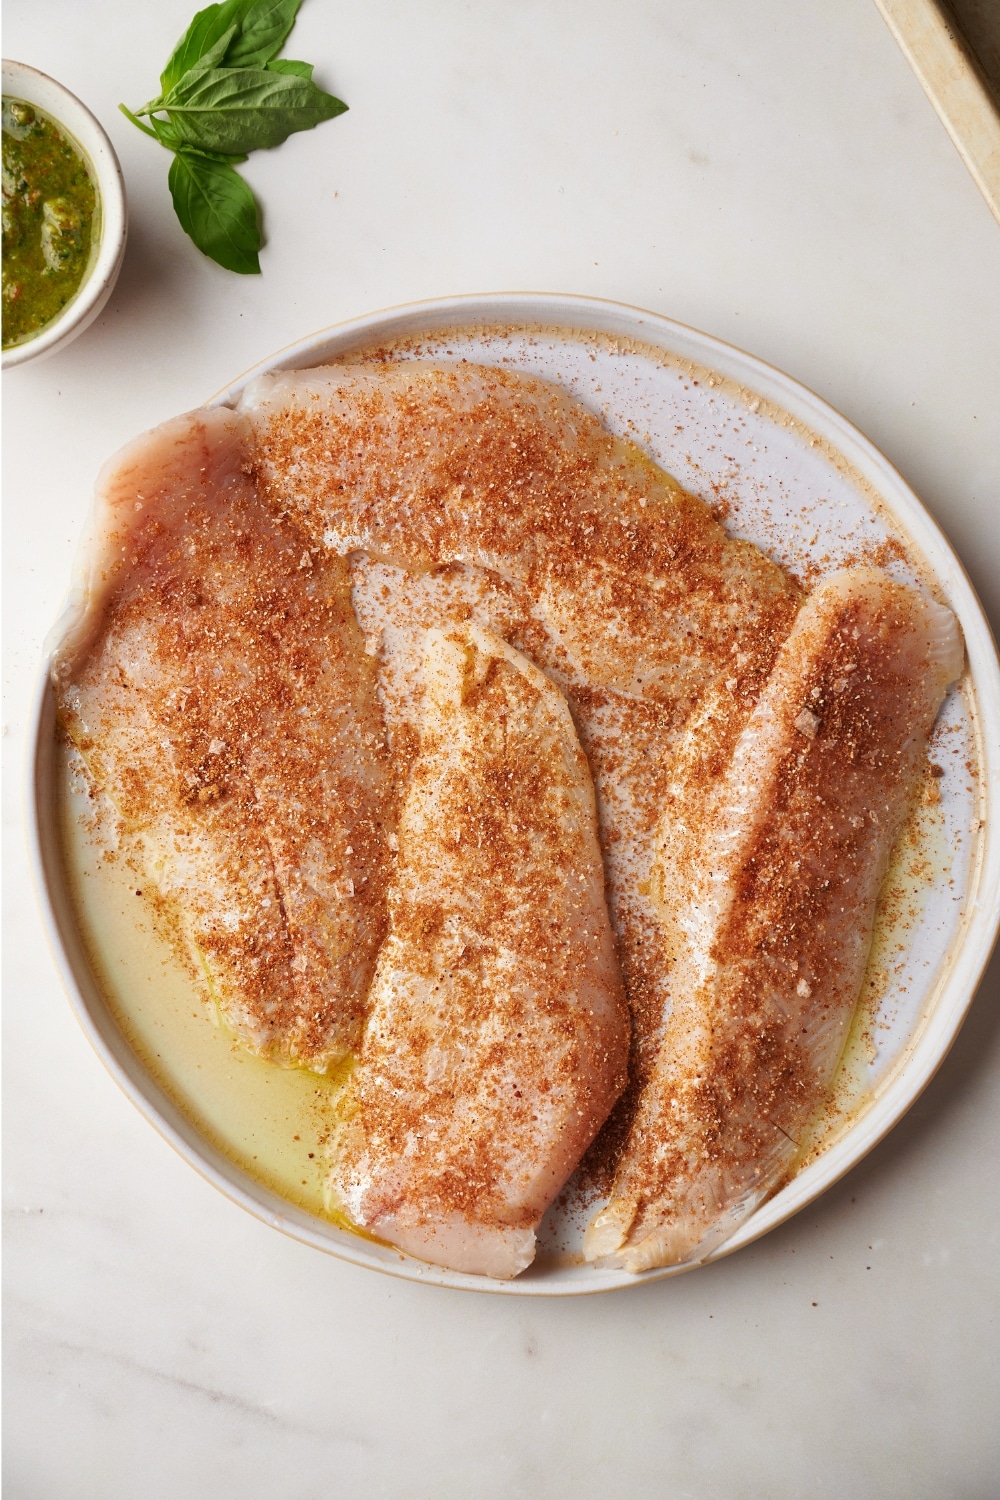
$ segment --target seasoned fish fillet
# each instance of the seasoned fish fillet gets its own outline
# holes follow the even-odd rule
[[[424,633],[419,736],[400,817],[398,869],[389,897],[391,929],[379,955],[371,996],[371,1017],[343,1107],[344,1123],[330,1190],[352,1221],[425,1260],[496,1277],[512,1277],[533,1259],[536,1226],[605,1119],[625,1080],[629,1026],[607,914],[592,783],[567,706],[549,680],[497,636],[471,625]]]
[[[518,586],[562,679],[685,704],[702,695],[706,665],[736,683],[765,674],[795,612],[798,590],[753,544],[728,537],[703,503],[685,492],[634,445],[612,436],[595,416],[558,386],[524,373],[473,365],[408,362],[335,366],[259,376],[249,383],[239,403],[256,435],[257,473],[272,502],[291,511],[311,536],[338,552],[364,551],[374,560],[417,572],[457,563],[485,569]]]
[[[347,561],[310,544],[294,524],[263,506],[247,473],[246,424],[230,411],[204,410],[171,422],[131,444],[106,468],[99,482],[95,520],[73,606],[52,664],[60,720],[123,821],[142,889],[188,956],[221,1013],[247,1046],[278,1061],[325,1070],[359,1045],[371,976],[384,933],[394,799],[372,663],[351,609]]]
[[[880,886],[917,782],[929,733],[946,690],[962,671],[963,645],[952,613],[875,569],[854,569],[829,576],[804,605],[720,782],[699,778],[699,753],[680,759],[674,806],[667,806],[655,890],[675,962],[670,983],[672,1000],[653,1077],[643,1091],[608,1204],[588,1230],[584,1251],[634,1270],[704,1258],[771,1192],[794,1159],[804,1128],[827,1094],[859,994]]]
[[[630,1065],[629,1100],[635,1094],[653,1061],[668,991],[669,956],[651,886],[656,831],[671,785],[672,756],[684,734],[685,720],[671,705],[610,690],[562,684],[590,768],[597,796],[598,830],[604,859],[607,902],[633,1018],[633,1054]],[[485,570],[455,565],[416,575],[356,556],[352,560],[352,601],[369,646],[379,663],[379,689],[393,761],[403,766],[419,741],[424,631],[454,629],[471,620],[511,643],[551,677],[559,676],[546,640],[525,612],[519,591]],[[728,691],[724,683],[707,699],[715,708],[708,735],[698,737],[702,756],[719,762],[725,735],[733,744],[749,710],[745,692]],[[628,1099],[615,1114],[628,1112]]]

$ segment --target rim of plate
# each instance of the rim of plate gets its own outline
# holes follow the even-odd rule
[[[24,63],[9,59],[2,59],[3,93],[19,96],[51,116],[62,127],[82,153],[98,188],[99,244],[79,288],[59,314],[33,336],[2,351],[2,368],[7,369],[46,357],[70,343],[98,317],[113,291],[124,259],[128,225],[124,179],[118,158],[106,131],[88,107],[60,81]]]
[[[699,1264],[709,1264],[747,1245],[805,1208],[863,1158],[912,1106],[944,1060],[971,1004],[1000,928],[1000,833],[989,814],[1000,801],[1000,659],[988,622],[967,574],[946,536],[899,473],[863,434],[813,391],[755,356],[667,317],[621,303],[577,295],[515,292],[465,295],[401,305],[336,324],[296,341],[252,367],[204,404],[230,404],[253,376],[279,369],[305,368],[389,341],[446,332],[535,326],[556,333],[597,333],[636,341],[706,367],[763,396],[824,439],[866,480],[921,554],[962,625],[965,636],[973,721],[981,770],[980,837],[971,866],[964,918],[924,1007],[924,1017],[881,1093],[836,1140],[753,1214],[732,1237]],[[31,863],[48,936],[73,1009],[92,1046],[124,1093],[167,1142],[215,1188],[262,1221],[304,1243],[356,1265],[429,1285],[512,1295],[560,1296],[593,1294],[648,1283],[695,1269],[692,1265],[659,1268],[639,1274],[584,1265],[532,1268],[506,1283],[422,1263],[392,1248],[351,1233],[298,1208],[256,1181],[203,1136],[153,1078],[117,1028],[96,980],[65,889],[52,794],[55,710],[46,661],[39,676],[29,742],[27,798]]]

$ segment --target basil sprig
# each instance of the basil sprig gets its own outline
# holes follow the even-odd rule
[[[312,82],[312,64],[277,57],[290,32],[302,0],[224,0],[199,12],[175,48],[160,78],[161,94],[134,112],[119,106],[133,123],[174,153],[168,181],[178,221],[200,250],[225,268],[244,274],[259,273],[260,231],[258,209],[251,190],[234,168],[253,150],[273,148],[295,132],[311,128],[344,112],[348,106]]]

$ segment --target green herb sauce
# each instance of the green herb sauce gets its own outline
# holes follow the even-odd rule
[[[92,250],[97,248],[99,218],[97,193],[82,154],[58,125],[35,106],[5,95],[2,100],[2,232],[3,254],[2,285],[2,343],[4,350],[34,337],[61,312],[78,291],[89,270]]]

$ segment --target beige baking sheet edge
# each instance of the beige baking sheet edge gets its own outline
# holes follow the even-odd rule
[[[932,0],[874,0],[882,16],[942,120],[998,223],[1000,223],[1000,118],[986,85],[953,25]]]

